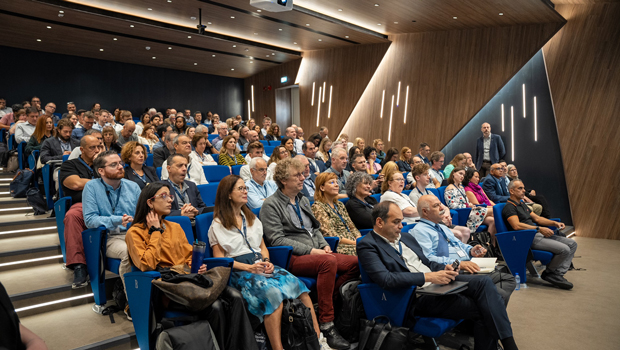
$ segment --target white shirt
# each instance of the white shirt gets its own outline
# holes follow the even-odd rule
[[[276,162],[273,163],[268,166],[268,167],[266,180],[273,181],[273,174],[275,170],[275,168],[277,164]]]
[[[246,163],[249,164],[252,158],[248,153],[245,157]],[[264,159],[266,163],[268,163],[270,159],[271,158],[264,154],[263,154],[262,158]]]
[[[240,170],[240,175],[244,182],[249,182],[252,177],[251,175],[251,171],[249,167],[249,160],[251,160],[251,157],[248,161],[248,157],[246,155],[246,160],[247,164],[242,166]],[[267,179],[271,179],[273,178],[272,169],[268,167],[267,172]]]
[[[302,147],[304,143],[304,141],[297,139],[295,139],[294,142],[294,151],[298,154],[303,155],[303,152]]]
[[[139,123],[135,126],[134,134],[137,136],[140,136],[142,133],[144,129],[144,126]],[[120,126],[120,129],[116,130],[116,125],[120,125],[120,124],[117,123],[115,126],[115,130],[118,132],[116,133],[120,133],[120,130],[124,127]]]
[[[432,272],[429,267],[428,267],[422,263],[418,255],[414,252],[405,244],[400,243],[401,235],[399,234],[398,238],[393,242],[391,242],[386,238],[378,234],[376,234],[380,237],[399,253],[402,246],[402,257],[406,265],[410,272],[415,273],[428,273]],[[431,284],[431,282],[427,282],[422,286],[425,287]]]
[[[28,142],[30,139],[35,130],[36,126],[31,124],[28,122],[25,122],[17,124],[14,135],[16,143],[18,144],[22,142]]]
[[[217,165],[217,162],[215,162],[211,155],[208,154],[203,152],[203,156],[201,157],[196,151],[192,151],[190,154],[190,158],[195,161],[196,161],[202,165]]]
[[[189,168],[185,179],[193,182],[197,185],[208,184],[208,182],[205,176],[204,172],[200,163],[190,158],[191,161],[188,166]],[[167,180],[168,178],[167,164],[167,160],[163,162],[162,167],[161,180]]]
[[[75,147],[72,151],[70,155],[69,156],[68,160],[76,159],[82,154],[81,149],[80,147]]]
[[[380,198],[380,202],[390,201],[398,205],[401,210],[403,210],[409,207],[415,207],[415,205],[408,196],[402,193],[399,194],[395,192],[387,190]],[[420,220],[420,217],[404,217],[403,221],[407,223],[407,224],[411,224],[415,223]]]
[[[225,257],[235,257],[252,253],[243,236],[236,227],[232,227],[230,230],[225,228],[219,221],[219,219],[214,219],[212,224],[208,232],[209,242],[211,246],[218,244],[225,250]],[[249,226],[246,218],[246,225],[247,241],[255,252],[259,253],[261,252],[260,247],[263,235],[263,229],[261,221],[256,217],[253,225]],[[243,227],[240,231],[243,232]]]
[[[437,171],[432,168],[429,171],[429,175],[440,183],[444,180],[443,172],[441,170]],[[432,179],[431,182],[432,184]]]

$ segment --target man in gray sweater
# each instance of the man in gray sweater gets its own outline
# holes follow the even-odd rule
[[[333,349],[347,349],[351,346],[345,339],[340,336],[333,323],[334,317],[333,297],[338,295],[339,288],[344,282],[359,277],[359,270],[357,257],[332,252],[319,230],[320,224],[313,215],[310,205],[309,200],[300,193],[303,187],[304,175],[304,167],[299,160],[288,158],[281,161],[275,168],[273,178],[278,186],[278,190],[264,201],[260,214],[263,225],[264,235],[268,244],[272,246],[293,246],[293,253],[288,270],[296,276],[309,277],[317,280],[316,285],[319,307],[319,318],[320,328],[327,340],[328,345]]]

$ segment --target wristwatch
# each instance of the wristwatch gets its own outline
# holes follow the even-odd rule
[[[265,258],[264,257],[263,262],[270,262],[270,259],[269,258]]]
[[[156,231],[160,231],[158,232],[162,233],[165,231],[161,228],[157,228],[153,226],[152,225],[149,229],[149,234],[151,234]]]

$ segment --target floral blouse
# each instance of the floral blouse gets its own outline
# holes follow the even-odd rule
[[[458,188],[446,189],[444,197],[445,201],[447,205],[450,209],[458,209],[471,207],[471,203],[467,199],[465,190],[461,184]]]
[[[321,224],[320,229],[323,236],[332,236],[349,239],[355,241],[361,234],[350,218],[344,204],[337,200],[335,204],[336,210],[332,209],[328,204],[317,201],[312,206],[312,210],[315,217]],[[338,253],[355,256],[357,255],[355,245],[343,244],[338,244]]]

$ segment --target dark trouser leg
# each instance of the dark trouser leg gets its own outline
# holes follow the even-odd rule
[[[335,289],[336,277],[338,269],[338,260],[334,254],[321,254],[319,255],[307,255],[299,256],[293,255],[290,262],[289,271],[296,276],[309,277],[317,279],[317,292],[319,308],[319,323],[326,323],[334,320],[333,294]]]
[[[549,209],[549,205],[547,200],[546,199],[543,195],[537,194],[536,196],[532,196],[526,193],[526,196],[535,203],[540,204],[542,207],[542,211],[541,216],[549,219],[551,216]]]
[[[516,286],[516,281],[514,277],[509,273],[499,272],[501,271],[497,270],[492,273],[488,275],[492,280],[495,285],[498,292],[501,296],[506,306],[508,304],[510,297]]]
[[[227,286],[216,301],[205,312],[205,317],[209,322],[216,336],[216,338],[221,349],[230,350],[244,350],[248,349],[253,350],[258,349],[251,324],[247,316],[243,298],[239,291],[229,286]]]

